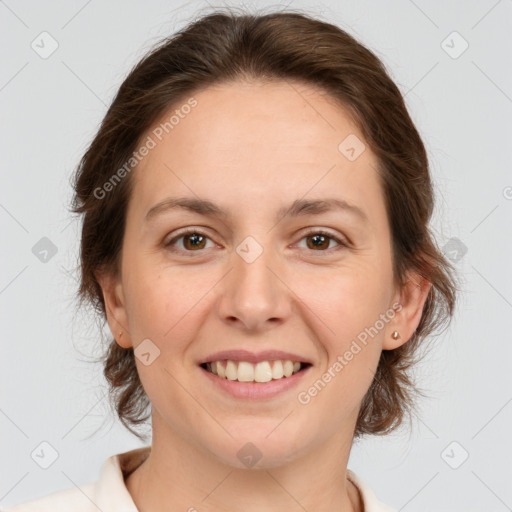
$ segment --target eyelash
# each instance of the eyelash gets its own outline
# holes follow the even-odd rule
[[[184,249],[177,249],[171,246],[178,240],[189,235],[196,234],[211,240],[207,234],[198,229],[188,229],[180,233],[164,244],[164,247],[172,252],[176,252],[185,253],[189,256],[194,256],[194,253],[199,253],[204,251],[205,249],[202,250],[192,251]],[[350,245],[347,241],[343,240],[324,230],[320,229],[314,229],[305,233],[299,241],[302,241],[303,239],[313,235],[319,235],[324,236],[334,241],[340,245],[329,249],[315,251],[311,249],[310,252],[325,253],[330,253],[341,249],[350,247]]]

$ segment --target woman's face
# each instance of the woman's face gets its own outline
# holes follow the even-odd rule
[[[382,189],[378,180],[377,161],[347,113],[313,87],[279,81],[271,84],[222,84],[193,94],[197,104],[186,109],[186,99],[161,118],[166,123],[177,108],[180,114],[164,129],[157,123],[141,139],[150,149],[132,174],[134,188],[127,214],[120,277],[114,281],[102,281],[112,333],[124,332],[119,344],[135,347],[137,370],[153,408],[153,427],[162,436],[168,434],[234,467],[248,466],[244,455],[259,459],[255,467],[273,467],[317,450],[352,440],[360,404],[371,383],[382,349],[393,349],[409,339],[418,323],[427,289],[405,295],[393,287],[390,233]],[[307,363],[306,367],[290,377],[278,378],[286,360]],[[220,360],[229,377],[221,379],[200,364]],[[390,334],[399,330],[402,338],[395,342]],[[238,382],[253,379],[253,372],[262,382]]]

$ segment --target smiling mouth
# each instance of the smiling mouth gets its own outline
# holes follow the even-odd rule
[[[312,364],[288,360],[262,361],[254,364],[246,361],[223,360],[221,361],[214,361],[201,364],[200,366],[207,371],[223,379],[242,382],[266,383],[271,381],[284,379],[304,370]]]

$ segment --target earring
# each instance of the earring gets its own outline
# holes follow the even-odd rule
[[[398,340],[400,337],[400,335],[398,331],[394,331],[391,336],[394,340]]]
[[[123,334],[123,331],[120,331],[119,334],[119,338],[121,338]]]

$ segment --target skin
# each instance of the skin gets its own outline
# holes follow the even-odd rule
[[[127,214],[120,273],[98,275],[106,303],[110,327],[121,347],[136,347],[148,337],[161,353],[148,367],[136,359],[139,376],[152,405],[153,442],[150,457],[126,480],[127,487],[140,510],[239,510],[251,511],[298,510],[363,510],[358,492],[345,476],[360,404],[370,385],[382,350],[391,350],[408,341],[419,323],[430,284],[413,273],[403,289],[396,288],[392,273],[391,238],[382,189],[376,172],[377,160],[368,147],[355,161],[349,161],[337,147],[351,133],[364,142],[359,128],[339,105],[312,85],[272,82],[234,83],[211,86],[194,94],[198,104],[141,162],[130,177],[136,181]],[[257,402],[227,397],[208,381],[196,362],[215,351],[233,348],[254,351],[277,348],[305,356],[313,365],[299,386],[271,399]],[[306,406],[297,400],[297,393],[308,389],[350,347],[351,341],[399,302],[403,306],[350,362]],[[335,197],[358,206],[367,214],[367,224],[343,210],[276,220],[276,210],[301,198],[316,199]],[[149,208],[171,195],[208,199],[232,213],[230,220],[177,209],[168,211],[147,224],[144,219]],[[264,251],[250,264],[235,251],[247,236],[252,236]],[[236,454],[249,441],[261,451],[263,457],[249,470]],[[174,241],[174,246],[164,247],[185,227],[198,228],[206,238],[197,250],[187,237]],[[321,228],[350,243],[346,248],[329,238],[317,249],[307,228]],[[394,330],[400,331],[400,340],[390,337]],[[175,106],[161,119],[168,119]]]

